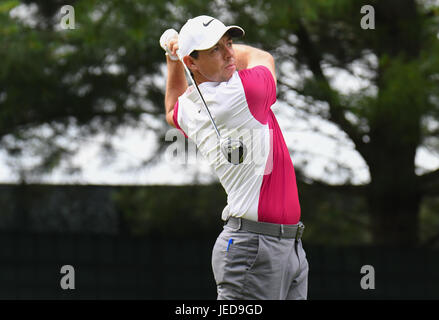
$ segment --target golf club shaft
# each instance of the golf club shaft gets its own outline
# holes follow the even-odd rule
[[[195,81],[192,76],[191,72],[190,71],[185,64],[181,58],[179,57],[181,62],[183,65],[186,72],[191,80],[192,83],[196,89],[197,92],[206,110],[210,120],[213,126],[218,137],[218,139],[221,139],[221,136],[213,118],[202,95]]]

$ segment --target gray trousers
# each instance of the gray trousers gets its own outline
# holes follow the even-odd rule
[[[225,225],[224,229],[218,237],[214,246],[212,254],[212,268],[217,287],[218,300],[301,300],[307,298],[308,263],[301,241],[256,234],[240,230],[236,231]]]

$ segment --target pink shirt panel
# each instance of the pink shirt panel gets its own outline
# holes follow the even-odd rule
[[[268,124],[272,138],[272,158],[265,166],[272,166],[271,170],[266,170],[269,174],[264,175],[260,191],[258,207],[258,221],[282,224],[295,224],[299,222],[301,214],[295,173],[291,158],[280,128],[274,114],[271,109],[272,104],[276,101],[276,86],[272,75],[268,68],[264,66],[258,66],[251,69],[240,70],[239,75],[242,81],[249,109],[254,118],[262,124]]]

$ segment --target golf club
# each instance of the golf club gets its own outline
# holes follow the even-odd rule
[[[223,138],[220,133],[211,114],[203,97],[190,71],[187,67],[183,61],[182,57],[180,57],[180,54],[177,50],[177,54],[186,71],[199,96],[211,122],[214,128],[217,135],[220,146],[221,151],[227,160],[229,162],[235,165],[241,164],[244,160],[247,154],[247,149],[241,140],[228,138]]]

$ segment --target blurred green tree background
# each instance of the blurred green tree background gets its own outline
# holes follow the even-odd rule
[[[278,99],[296,109],[303,118],[314,117],[335,125],[342,130],[369,168],[370,182],[363,185],[354,185],[349,178],[343,184],[335,185],[308,177],[297,167],[303,216],[311,234],[325,241],[335,233],[344,236],[343,243],[358,242],[393,245],[434,244],[438,242],[439,216],[437,198],[439,191],[439,170],[427,171],[416,167],[415,158],[420,146],[437,154],[439,125],[439,42],[438,37],[439,7],[434,1],[396,0],[367,1],[357,0],[237,1],[209,1],[193,0],[167,1],[149,0],[69,1],[75,10],[75,30],[63,30],[60,26],[62,1],[7,0],[0,3],[0,148],[16,159],[29,154],[36,159],[31,172],[48,172],[76,153],[81,145],[72,141],[104,132],[110,137],[119,126],[128,125],[155,132],[159,143],[153,157],[144,160],[145,167],[156,161],[166,147],[163,136],[167,129],[163,113],[163,53],[158,44],[159,37],[166,28],[179,29],[188,18],[201,14],[216,16],[225,22],[243,26],[246,31],[245,42],[271,52],[276,59],[278,76]],[[169,219],[173,211],[173,196],[162,195],[156,206],[149,195],[140,190],[118,194],[116,199],[136,228],[141,220],[159,224]],[[358,79],[360,85],[356,90],[344,91],[334,85],[333,70],[348,74]],[[375,29],[363,29],[359,23],[364,16],[360,9],[365,5],[374,7]],[[193,196],[191,212],[209,210],[209,191],[201,196]],[[115,151],[109,141],[103,144],[103,150],[111,155]],[[183,191],[177,188],[176,194],[186,194],[190,189]],[[151,210],[159,210],[160,214],[150,216]],[[67,140],[66,132],[73,132]],[[72,173],[79,169],[71,166]]]

